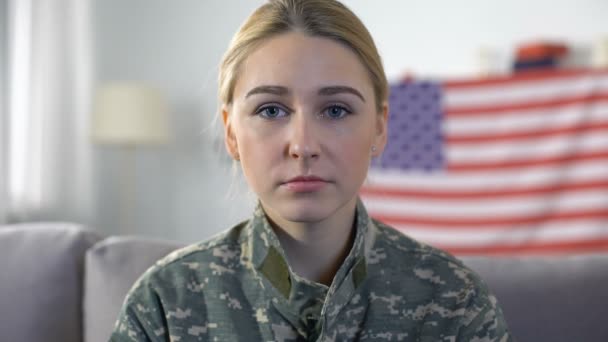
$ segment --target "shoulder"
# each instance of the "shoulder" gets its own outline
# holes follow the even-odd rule
[[[182,282],[194,276],[198,278],[207,274],[220,275],[234,273],[241,265],[241,244],[244,238],[244,231],[249,221],[243,221],[235,226],[207,240],[178,249],[159,260],[140,276],[130,291],[129,297],[135,292],[146,288],[156,290],[161,290],[165,287],[173,288],[176,282]]]
[[[403,288],[418,288],[420,292],[429,295],[428,299],[445,299],[450,298],[456,306],[466,306],[477,300],[495,300],[490,295],[486,285],[478,275],[461,261],[447,252],[414,239],[381,222],[373,221],[377,229],[376,240],[370,254],[368,262],[371,266],[372,272],[379,272],[396,282],[408,282],[409,286]]]
[[[401,308],[410,313],[414,319],[436,315],[453,320],[457,324],[458,335],[464,340],[470,340],[488,338],[487,341],[509,340],[509,335],[502,311],[495,297],[481,278],[461,261],[449,253],[418,241],[378,221],[374,221],[377,231],[376,240],[370,252],[370,262],[376,262],[377,266],[371,265],[372,272],[384,273],[371,278],[380,279],[380,283],[375,282],[373,286],[380,294],[385,290],[405,296],[408,300]],[[437,326],[441,326],[445,323],[437,321]]]
[[[154,264],[136,282],[127,295],[115,326],[111,341],[134,340],[147,340],[151,336],[170,338],[167,336],[171,318],[186,323],[195,321],[205,315],[206,306],[197,304],[193,298],[199,296],[203,290],[218,289],[224,284],[234,283],[232,276],[237,276],[242,266],[241,247],[248,221],[246,221],[206,241],[188,246],[171,253]]]
[[[374,247],[375,251],[380,251],[385,254],[388,264],[394,261],[395,266],[409,268],[416,265],[425,266],[435,266],[439,268],[447,267],[454,270],[463,271],[467,273],[472,272],[461,261],[449,253],[445,251],[412,238],[401,232],[377,220],[372,220],[377,232]],[[379,257],[384,258],[384,256]]]

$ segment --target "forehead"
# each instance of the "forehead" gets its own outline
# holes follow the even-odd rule
[[[247,57],[242,66],[235,85],[235,98],[242,97],[247,90],[260,85],[278,85],[287,87],[294,91],[312,91],[318,88],[330,85],[341,85],[353,87],[364,93],[373,93],[373,87],[368,72],[356,54],[344,45],[327,38],[307,36],[301,33],[291,32],[276,36],[265,41]]]

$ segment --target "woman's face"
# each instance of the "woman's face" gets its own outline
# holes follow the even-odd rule
[[[293,222],[318,222],[328,219],[342,209],[354,207],[359,189],[366,176],[371,157],[381,152],[386,142],[386,104],[382,113],[377,112],[371,80],[365,68],[354,53],[342,45],[326,38],[310,37],[300,33],[286,33],[267,40],[245,60],[235,86],[233,104],[223,110],[227,147],[231,155],[239,160],[249,185],[258,196],[264,208],[272,217]]]

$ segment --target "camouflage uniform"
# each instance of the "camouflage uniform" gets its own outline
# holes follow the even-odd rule
[[[161,260],[141,277],[129,293],[110,341],[350,341],[354,340],[417,341],[511,341],[501,309],[478,276],[452,256],[416,241],[379,222],[370,219],[360,201],[357,206],[356,235],[352,249],[337,273],[330,287],[306,280],[293,273],[282,249],[260,206],[255,211],[253,218],[208,241],[179,250]]]

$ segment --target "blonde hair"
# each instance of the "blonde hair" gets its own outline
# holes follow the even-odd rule
[[[388,95],[388,84],[379,53],[369,32],[357,16],[345,6],[336,0],[270,0],[260,7],[247,19],[233,38],[224,56],[220,67],[219,78],[219,98],[222,103],[228,105],[232,103],[235,84],[243,61],[264,41],[279,34],[290,32],[300,32],[315,37],[322,37],[334,40],[350,48],[359,58],[369,73],[373,87],[377,109],[379,113]]]

